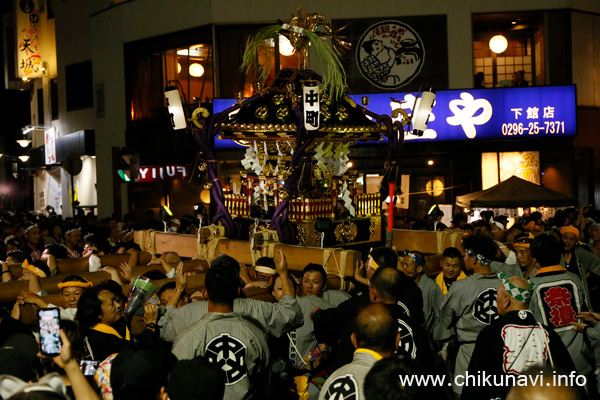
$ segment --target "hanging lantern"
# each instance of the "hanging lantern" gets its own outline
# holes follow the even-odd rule
[[[495,53],[501,53],[505,51],[507,49],[508,45],[507,39],[503,36],[503,35],[499,34],[492,37],[489,42],[489,46],[491,50]]]

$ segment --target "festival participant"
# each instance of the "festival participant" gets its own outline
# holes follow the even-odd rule
[[[275,337],[279,337],[293,329],[302,326],[303,322],[302,312],[295,298],[295,293],[287,282],[283,286],[284,294],[280,302],[275,304],[244,298],[235,298],[234,303],[234,311],[245,318],[250,319],[267,333]],[[161,328],[160,335],[166,341],[173,342],[181,331],[203,317],[208,311],[208,303],[204,301],[196,301],[179,308],[168,306],[165,315],[160,319],[158,324]],[[239,263],[231,257],[225,255],[221,255],[211,262],[211,267],[219,265],[230,265],[239,272]],[[288,277],[287,264],[282,251],[279,250],[280,259],[277,265],[277,270],[282,277]],[[184,289],[178,286],[170,302],[176,304],[179,299],[176,295],[181,293]]]
[[[317,307],[324,309],[332,308],[332,305],[324,300],[314,295],[308,295],[306,296],[298,296],[297,301],[302,311],[304,320],[304,324],[300,327],[289,332],[284,336],[278,340],[278,345],[280,357],[286,364],[288,370],[293,370],[295,375],[297,371],[304,371],[308,369],[314,370],[323,361],[320,357],[328,356],[329,349],[324,345],[317,342],[314,333],[314,325],[310,316],[312,311]],[[276,273],[273,283],[271,292],[277,301],[280,301],[283,296],[281,277]],[[290,286],[295,286],[293,279],[289,279]]]
[[[398,299],[402,290],[404,277],[402,272],[392,268],[378,268],[372,276],[368,295],[371,304],[384,304],[388,306],[397,322],[397,329],[401,336],[398,353],[405,353],[410,357],[418,362],[419,366],[428,369],[430,373],[438,372],[437,360],[430,337],[425,327],[407,314],[404,308],[398,305]],[[351,335],[353,328],[352,323],[348,322],[338,344],[333,367],[338,368],[351,362],[354,349],[351,339]]]
[[[327,290],[327,275],[323,265],[311,263],[304,268],[300,287],[303,295],[314,295],[324,300],[335,307],[352,297],[349,294],[338,290]]]
[[[110,375],[110,382],[114,400],[135,400],[158,399],[165,391],[169,375],[177,363],[176,358],[169,351],[132,342],[125,345],[113,360]]]
[[[56,307],[60,309],[60,315],[61,319],[74,320],[77,312],[78,300],[86,289],[93,286],[92,283],[77,275],[69,275],[58,284],[63,302],[63,307],[59,307],[51,303],[46,302],[43,298],[36,294],[31,292],[19,297],[18,301],[31,304],[35,304],[41,308],[51,308]]]
[[[69,258],[76,258],[81,257],[82,252],[80,247],[82,235],[81,234],[81,229],[75,225],[71,225],[66,228],[64,233],[64,237],[65,241],[61,245],[66,248]]]
[[[359,309],[371,302],[366,289],[358,295],[352,297],[334,308],[326,310],[315,309],[312,313],[315,329],[315,335],[319,343],[326,343],[335,345],[340,339],[347,323],[355,316]],[[378,268],[398,268],[398,255],[395,250],[385,247],[380,247],[372,250],[369,255],[365,268],[357,268],[355,274],[357,281],[364,282],[368,288],[370,279]],[[401,273],[401,285],[402,289],[399,295],[398,305],[402,307],[407,315],[424,324],[422,312],[423,302],[421,291],[414,281]],[[365,270],[366,277],[362,275],[361,270]]]
[[[245,265],[240,265],[241,269],[240,276],[244,283],[246,288],[253,287],[258,287],[267,288],[272,286],[273,282],[273,277],[276,273],[276,266],[273,258],[269,257],[260,257],[255,263],[255,274],[256,278],[254,281],[249,275]]]
[[[89,355],[93,360],[102,361],[114,353],[118,353],[121,349],[130,339],[130,333],[123,317],[123,309],[118,296],[105,285],[99,285],[88,289],[82,294],[78,302],[78,307],[76,318],[87,341]]]
[[[319,396],[319,400],[328,400],[342,398],[352,398],[358,400],[364,399],[363,389],[365,377],[373,365],[381,359],[393,356],[400,340],[400,334],[397,329],[397,323],[389,308],[382,304],[371,304],[362,309],[356,316],[354,320],[354,329],[351,336],[351,340],[355,348],[354,356],[352,362],[336,370],[325,382]]]
[[[198,356],[206,356],[210,362],[221,367],[226,383],[224,399],[263,399],[268,392],[269,360],[269,350],[265,333],[256,326],[234,311],[234,300],[239,296],[240,288],[239,267],[237,263],[224,263],[219,265],[212,265],[206,275],[205,289],[208,300],[208,312],[198,321],[180,332],[175,340],[172,351],[179,360],[191,360]]]
[[[461,261],[462,255],[459,249],[453,247],[449,247],[444,250],[442,260],[440,260],[440,265],[442,272],[439,273],[436,278],[436,282],[442,291],[443,295],[446,295],[452,284],[467,277],[461,267]]]
[[[561,258],[560,247],[558,243],[551,235],[540,235],[534,239],[530,248],[532,255],[540,268],[529,279],[536,285],[534,296],[531,301],[530,308],[537,320],[554,329],[558,334],[569,351],[578,373],[582,375],[588,374],[592,369],[589,360],[590,347],[586,341],[583,333],[572,330],[571,322],[576,322],[576,314],[582,311],[584,306],[583,288],[582,281],[577,275],[568,271],[558,264]]]
[[[23,237],[24,241],[24,244],[21,250],[28,255],[31,261],[36,261],[41,259],[44,248],[41,239],[41,233],[40,229],[37,224],[30,223],[24,226],[24,233]]]
[[[504,398],[512,385],[511,377],[516,381],[517,376],[522,374],[531,366],[537,366],[542,369],[544,365],[551,365],[553,369],[558,370],[567,375],[576,369],[567,349],[555,331],[538,323],[528,306],[534,292],[534,284],[522,278],[499,274],[502,283],[497,290],[497,306],[500,319],[484,329],[479,333],[467,372],[473,376],[491,375],[490,380],[497,384],[483,385],[470,384],[466,381],[460,400]]]
[[[465,253],[464,261],[467,270],[473,271],[473,275],[454,283],[445,298],[440,309],[440,318],[434,330],[434,340],[445,341],[455,335],[460,345],[455,364],[455,375],[464,375],[472,354],[476,338],[479,332],[498,318],[496,307],[496,290],[500,283],[497,275],[492,272],[490,265],[498,247],[490,237],[482,235],[471,235],[462,239]],[[460,395],[462,387],[454,384],[454,391]]]
[[[584,247],[578,245],[580,232],[575,226],[563,226],[560,230],[561,239],[564,246],[562,255],[560,261],[560,265],[568,271],[574,273],[582,280],[585,303],[589,309],[593,309],[594,305],[590,296],[590,287],[589,289],[587,274],[591,273],[598,277],[600,274],[600,258]],[[600,303],[600,300],[594,299],[594,303]]]
[[[439,308],[442,302],[443,294],[438,285],[424,273],[427,266],[426,258],[423,254],[417,251],[410,251],[406,248],[401,263],[402,270],[409,278],[413,279],[421,290],[423,298],[423,313],[425,320],[425,326],[431,335],[433,333],[433,329],[435,322],[439,316]]]
[[[536,263],[533,257],[532,258],[530,247],[535,237],[532,233],[525,233],[515,237],[513,241],[513,246],[515,250],[517,261],[523,273],[524,278],[528,279],[535,274],[535,270],[537,269]]]

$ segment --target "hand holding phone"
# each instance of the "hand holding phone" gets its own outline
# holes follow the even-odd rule
[[[58,308],[44,308],[39,310],[38,314],[39,318],[40,348],[42,354],[48,356],[55,356],[60,354],[62,343],[60,336],[60,312]]]

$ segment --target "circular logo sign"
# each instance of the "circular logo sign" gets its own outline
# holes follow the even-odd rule
[[[359,41],[357,48],[357,62],[362,75],[374,85],[384,89],[394,89],[409,83],[420,71],[424,61],[425,53],[424,47],[421,39],[411,27],[399,21],[383,21],[368,28]]]

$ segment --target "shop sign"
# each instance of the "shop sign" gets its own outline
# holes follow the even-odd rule
[[[166,179],[179,179],[183,180],[186,176],[188,171],[191,166],[189,165],[168,165],[166,166],[140,166],[138,176],[135,182],[151,182],[158,181]]]
[[[408,25],[399,21],[383,21],[370,26],[359,40],[356,53],[356,61],[359,69],[364,78],[377,87],[388,90],[395,89],[405,85],[418,75],[424,62],[425,54],[423,43],[417,32]]]
[[[42,75],[41,66],[40,27],[40,21],[39,0],[22,0],[17,2],[16,19],[17,43],[18,76],[22,78],[35,78]]]
[[[514,139],[571,136],[576,136],[576,106],[575,85],[567,86],[458,90],[438,91],[427,129],[422,138],[407,134],[405,140],[428,141],[499,139]],[[391,115],[393,110],[400,107],[406,109],[411,114],[417,93],[368,94],[370,101],[368,108],[376,113]],[[360,102],[362,95],[349,95],[354,100]],[[390,101],[391,97],[406,103],[400,104],[396,101]]]
[[[404,139],[412,141],[437,141],[460,140],[501,139],[511,140],[529,138],[538,138],[575,136],[577,131],[576,122],[576,94],[574,85],[554,86],[515,88],[452,90],[437,91],[436,99],[428,125],[422,137],[407,134]],[[366,95],[369,99],[368,109],[378,114],[392,115],[393,110],[401,107],[407,110],[410,116],[418,93],[398,93],[363,94],[349,95],[357,104],[361,104],[361,98]],[[235,103],[236,99],[214,99],[213,104],[214,113],[222,111]],[[220,140],[215,142],[218,148],[235,147],[241,146],[227,140]]]
[[[45,165],[51,165],[57,163],[56,156],[56,147],[55,128],[53,127],[44,131],[44,135],[45,149]]]

